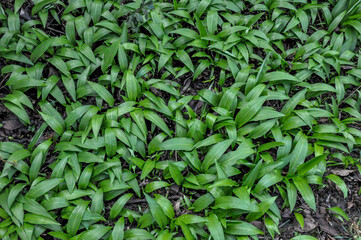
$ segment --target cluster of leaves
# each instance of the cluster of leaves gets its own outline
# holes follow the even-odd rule
[[[34,0],[30,20],[24,18],[25,0],[16,0],[12,9],[0,9],[0,60],[8,64],[1,69],[1,75],[10,91],[2,103],[26,125],[32,124],[30,116],[38,112],[44,121],[27,147],[15,142],[0,142],[2,163],[0,179],[0,239],[40,239],[47,235],[63,240],[92,239],[255,239],[263,232],[249,222],[261,220],[272,237],[279,233],[280,209],[287,208],[294,212],[298,198],[315,211],[316,203],[311,186],[323,187],[325,178],[335,182],[347,197],[348,190],[342,179],[334,174],[324,176],[327,165],[358,163],[351,153],[357,153],[361,145],[360,114],[361,98],[361,64],[359,50],[361,27],[361,0],[324,1],[258,0],[239,1],[227,0],[133,1],[125,3],[120,0],[69,0],[68,4],[55,0]],[[185,94],[190,82],[205,87],[196,94]],[[53,131],[54,135],[46,140],[43,136],[46,131]],[[302,224],[303,216],[295,211],[295,218]],[[309,236],[297,236],[293,239],[315,239]],[[340,208],[332,208],[333,212],[344,215]],[[54,23],[58,26],[55,32],[48,27]],[[171,189],[179,185],[179,191]]]

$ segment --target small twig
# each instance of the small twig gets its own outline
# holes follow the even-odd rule
[[[1,86],[4,82],[5,81],[9,78],[10,74],[9,72],[1,81],[0,84],[0,90],[4,88],[6,85],[5,84],[2,86]]]
[[[287,221],[280,225],[279,228],[283,227],[283,226],[289,222],[291,220],[287,220]]]
[[[53,31],[61,34],[66,34],[64,32],[53,28],[48,26],[47,28]]]
[[[7,163],[11,164],[15,166],[16,164],[17,163],[10,162],[5,160],[1,158],[0,159],[0,160],[6,163]]]
[[[338,104],[338,106],[342,105],[340,104],[346,101],[354,94],[355,94],[355,92],[359,90],[361,87],[361,85],[359,86],[353,91],[344,99]]]

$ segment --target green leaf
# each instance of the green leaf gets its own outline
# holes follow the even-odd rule
[[[167,141],[161,143],[159,147],[160,147],[161,150],[179,150],[188,151],[192,151],[194,147],[194,142],[192,139],[188,138],[171,138],[173,139],[165,140]]]
[[[114,156],[116,154],[117,148],[117,142],[113,129],[110,128],[106,128],[105,131],[104,138],[104,142],[106,150],[107,155],[110,157]]]
[[[291,212],[292,212],[296,204],[297,198],[297,189],[295,185],[294,184],[290,182],[291,183],[287,183],[287,194]]]
[[[252,204],[246,199],[241,199],[236,197],[230,196],[220,196],[222,197],[217,197],[215,200],[215,204],[213,208],[216,209],[239,209],[252,212],[253,211],[258,211],[258,207],[256,205]]]
[[[227,224],[227,228],[225,231],[225,233],[233,235],[241,236],[245,236],[263,234],[263,232],[256,227],[251,224],[247,222],[240,221],[237,223],[231,223]]]
[[[126,70],[128,66],[128,60],[127,55],[124,49],[121,44],[119,44],[118,49],[118,58],[119,66],[122,72],[126,72]]]
[[[316,210],[316,207],[315,200],[313,192],[307,181],[302,177],[297,176],[293,178],[294,183],[298,190],[301,194],[303,198],[310,207],[314,210]]]
[[[63,182],[63,179],[61,178],[53,178],[55,179],[50,179],[44,180],[34,186],[33,185],[27,193],[26,196],[30,198],[36,199],[43,195],[49,191],[54,188],[62,182]]]
[[[44,8],[47,5],[55,2],[58,0],[42,0],[44,1],[39,1],[32,9],[32,15],[34,15]]]
[[[8,200],[7,199],[8,208],[11,209],[12,205],[13,204],[15,200],[18,195],[26,185],[27,184],[21,183],[16,184],[14,187],[12,187],[9,193]]]
[[[76,235],[77,231],[78,231],[84,216],[85,211],[88,206],[88,202],[84,201],[80,201],[77,205],[73,211],[72,211],[67,224],[67,232],[72,236]]]
[[[307,156],[308,148],[308,144],[307,137],[301,133],[300,137],[293,151],[292,152],[290,159],[289,171],[288,174],[290,175],[294,174],[299,166],[304,163],[305,160]]]
[[[295,215],[296,220],[297,220],[303,230],[304,227],[304,219],[302,214],[298,213],[294,213]]]
[[[44,158],[43,152],[38,152],[40,153],[36,154],[31,163],[31,165],[29,171],[29,175],[30,181],[34,181],[35,178],[37,178],[41,167],[43,163],[43,156]]]
[[[270,197],[258,204],[259,211],[255,212],[252,212],[247,215],[246,219],[251,222],[256,220],[260,218],[271,208],[272,204],[274,204],[277,197]]]
[[[14,7],[14,12],[17,13],[20,8],[21,8],[25,1],[26,0],[15,0]]]
[[[112,45],[105,50],[103,58],[101,65],[101,69],[103,73],[105,73],[109,70],[108,69],[112,64],[114,60],[117,53],[119,42],[120,41],[116,41],[112,43]]]
[[[124,217],[121,217],[116,223],[114,227],[111,235],[113,240],[123,240],[124,238]]]
[[[50,38],[40,43],[32,52],[30,58],[33,61],[31,62],[36,62],[39,58],[43,56],[44,54],[49,48],[53,42],[55,40],[52,38]]]
[[[224,240],[225,238],[222,225],[218,219],[218,217],[214,214],[212,214],[207,217],[208,222],[206,224],[210,232],[213,239]]]
[[[329,175],[325,177],[327,178],[336,184],[341,190],[343,192],[344,198],[347,198],[348,194],[348,189],[344,181],[338,176],[334,174],[329,174]]]
[[[189,69],[193,72],[194,72],[194,67],[192,62],[189,56],[186,51],[182,50],[178,50],[176,53],[176,55],[181,62],[185,64],[188,68]]]
[[[87,44],[83,43],[77,48],[80,53],[82,54],[93,63],[96,64],[96,59],[92,50]],[[96,1],[94,2],[93,3],[94,6],[96,3],[97,2],[99,3],[99,1]]]
[[[207,222],[207,219],[203,217],[195,215],[189,214],[183,214],[176,219],[175,223],[176,225],[180,225],[182,223],[187,225],[191,224]]]
[[[114,99],[113,97],[105,87],[97,83],[88,81],[88,83],[95,92],[104,100],[112,107],[114,104]]]
[[[193,30],[191,29],[184,28],[181,28],[174,30],[170,33],[174,33],[184,36],[194,39],[198,39],[199,38],[199,34]]]
[[[149,174],[155,167],[155,162],[153,160],[149,159],[148,159],[143,166],[142,171],[140,178],[140,180],[142,180],[146,178]]]
[[[25,123],[30,124],[30,120],[28,115],[26,111],[23,107],[18,107],[18,106],[14,104],[9,102],[5,102],[4,105],[7,108],[12,112],[20,119],[25,122]]]
[[[268,82],[266,81],[272,82],[285,80],[283,81],[292,81],[299,82],[300,80],[296,77],[291,75],[291,74],[284,72],[278,71],[274,71],[276,72],[272,72],[266,73],[263,77],[262,83],[263,82]]]
[[[292,240],[316,240],[318,239],[312,236],[306,235],[299,235],[301,236],[297,236],[291,239]]]
[[[143,113],[145,118],[150,121],[157,126],[168,135],[171,136],[171,132],[168,127],[165,123],[155,112],[147,110],[146,109]]]
[[[146,189],[144,189],[146,193],[150,193],[161,188],[167,187],[171,185],[170,184],[164,181],[155,181],[148,183],[145,188]]]
[[[348,221],[350,220],[346,213],[339,207],[331,207],[333,208],[329,208],[329,210],[341,216],[346,220]]]
[[[41,112],[39,112],[41,116],[45,121],[57,134],[62,135],[62,134],[64,130],[62,124],[57,121],[54,117]]]
[[[281,111],[285,116],[285,117],[289,115],[295,108],[299,103],[301,100],[305,98],[305,94],[307,90],[305,89],[303,89],[295,94],[283,107]]]
[[[212,1],[213,0],[202,0],[198,5],[197,9],[196,10],[196,15],[200,18]]]
[[[44,225],[61,225],[58,222],[50,218],[49,218],[39,215],[31,213],[26,213],[24,216],[24,222],[33,224]]]
[[[125,205],[133,195],[132,193],[128,193],[122,196],[115,202],[110,211],[110,218],[113,219],[118,216],[121,211]]]
[[[216,162],[225,152],[230,146],[233,141],[232,139],[228,139],[228,140],[223,141],[213,145],[207,153],[202,163],[201,168],[204,172],[208,170],[208,168]]]
[[[100,226],[91,230],[89,230],[83,233],[79,239],[80,240],[98,240],[102,238],[111,228],[111,227],[104,226]]]
[[[310,160],[305,163],[304,163],[297,168],[297,173],[300,175],[298,176],[302,176],[306,174],[316,166],[322,161],[325,161],[327,157],[327,154],[323,154],[323,155],[318,156]]]
[[[207,17],[207,29],[209,34],[212,35],[216,32],[217,28],[218,20],[219,17],[217,11],[213,10],[209,11],[208,10]]]
[[[173,178],[177,185],[181,185],[184,179],[182,174],[181,172],[176,165],[170,162],[168,162],[168,167],[171,177]]]
[[[71,76],[68,68],[66,64],[60,57],[56,56],[54,56],[50,61],[51,64],[56,67],[59,71],[65,75],[65,76],[70,78]]]
[[[138,81],[135,77],[133,73],[134,72],[128,71],[125,74],[125,80],[127,96],[130,101],[136,101],[140,91],[140,87]]]
[[[267,97],[263,96],[252,100],[244,105],[241,109],[236,116],[235,121],[237,125],[237,128],[239,128],[252,119],[252,117],[256,115],[258,111],[259,111],[266,100]]]
[[[102,211],[104,207],[103,195],[103,191],[102,189],[98,189],[94,194],[92,198],[91,209],[92,212],[94,213],[101,214]]]
[[[250,134],[248,136],[249,138],[254,139],[264,136],[268,133],[275,124],[277,121],[277,119],[273,119],[262,123],[252,130]]]
[[[152,215],[160,227],[163,228],[168,224],[168,220],[163,210],[157,202],[147,194],[146,193],[144,194],[149,207],[150,211]]]
[[[127,230],[124,235],[124,239],[135,240],[151,240],[155,239],[154,236],[145,230],[143,229],[132,228],[132,229]]]
[[[82,172],[80,176],[78,181],[78,185],[79,189],[86,189],[86,188],[88,185],[93,172],[93,165],[91,164],[87,166],[86,166]]]
[[[337,16],[331,23],[329,26],[327,31],[330,32],[334,31],[337,26],[338,26],[345,16],[346,12],[347,11],[344,11],[342,12],[338,15]]]

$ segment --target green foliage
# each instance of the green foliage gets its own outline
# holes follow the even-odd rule
[[[249,222],[262,221],[273,239],[279,232],[278,226],[281,218],[280,202],[292,211],[298,208],[298,198],[315,211],[317,207],[313,190],[329,180],[336,184],[346,198],[349,190],[342,178],[334,174],[325,175],[327,165],[356,164],[357,160],[349,154],[361,148],[361,132],[358,128],[361,120],[361,64],[359,50],[361,27],[361,2],[356,0],[344,1],[247,1],[187,0],[161,1],[139,0],[128,1],[88,0],[61,1],[53,0],[33,1],[27,22],[23,14],[29,1],[15,0],[13,8],[6,9],[0,4],[0,44],[1,82],[9,92],[1,101],[26,126],[34,124],[32,116],[39,113],[43,123],[27,147],[15,142],[0,142],[1,171],[0,180],[0,239],[40,239],[46,235],[59,239],[255,239],[264,233]],[[347,221],[348,217],[341,208],[333,207],[330,211]],[[295,218],[303,228],[304,217],[295,211]],[[296,236],[292,239],[315,239],[309,235]],[[45,138],[45,132],[50,132],[51,137]]]

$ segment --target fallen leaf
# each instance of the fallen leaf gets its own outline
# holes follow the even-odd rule
[[[311,216],[304,218],[304,228],[302,229],[300,225],[296,220],[295,222],[295,231],[306,233],[311,231],[316,228],[318,224],[316,222]]]
[[[12,119],[14,120],[7,120],[2,122],[4,130],[5,129],[11,131],[15,130],[23,126],[21,122],[17,119]]]
[[[331,172],[336,175],[344,177],[349,175],[351,173],[355,171],[355,170],[338,169],[337,169],[332,169]]]

